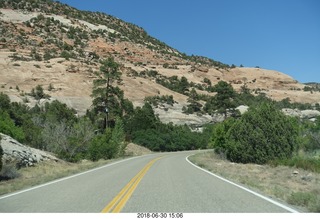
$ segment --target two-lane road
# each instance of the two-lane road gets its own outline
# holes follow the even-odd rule
[[[295,210],[273,201],[220,179],[192,165],[186,158],[195,152],[161,153],[132,158],[104,166],[87,172],[22,191],[0,197],[0,212],[22,212],[27,213],[44,212],[48,213],[59,212],[72,212],[76,213],[87,212],[175,212],[197,213],[240,212],[295,212]]]

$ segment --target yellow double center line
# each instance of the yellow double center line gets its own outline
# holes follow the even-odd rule
[[[133,193],[144,176],[154,163],[158,160],[162,158],[163,157],[159,157],[152,160],[134,177],[131,180],[115,197],[102,211],[102,213],[109,213],[107,212],[114,213],[119,213],[125,205],[130,198]]]

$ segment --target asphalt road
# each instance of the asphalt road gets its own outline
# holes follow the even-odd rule
[[[0,213],[11,212],[35,213],[37,212],[52,213],[56,212],[63,213],[67,212],[78,213],[86,212],[90,213],[101,212],[173,212],[196,213],[226,213],[230,212],[234,213],[247,212],[264,213],[295,212],[295,210],[260,195],[228,182],[198,168],[188,162],[186,157],[197,152],[180,152],[155,154],[132,158],[104,166],[87,172],[32,188],[0,197]]]

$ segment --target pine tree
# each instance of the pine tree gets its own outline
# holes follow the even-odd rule
[[[213,87],[213,91],[217,93],[216,94],[215,96],[208,100],[205,106],[205,111],[209,113],[213,113],[216,111],[219,113],[223,113],[226,119],[228,110],[234,110],[235,106],[235,101],[236,93],[231,85],[224,81],[220,81]]]
[[[194,88],[193,87],[189,94],[189,98],[187,100],[188,104],[189,103],[185,111],[184,112],[188,114],[190,113],[191,114],[195,112],[197,112],[201,111],[201,109],[202,105],[198,102],[197,101],[199,100],[199,96]]]
[[[233,100],[235,96],[235,92],[232,86],[226,82],[224,81],[219,81],[217,85],[214,86],[214,91],[217,92],[216,97],[215,95],[216,102],[216,106],[219,112],[222,112],[225,116],[225,118],[227,114],[227,110],[235,107],[234,101]]]
[[[106,112],[105,127],[107,127],[108,118],[106,117],[114,118],[117,116],[122,116],[123,112],[124,97],[123,91],[113,83],[120,80],[121,74],[119,71],[119,64],[115,62],[113,58],[109,58],[101,62],[100,72],[97,73],[98,79],[94,80],[94,87],[92,92],[94,112],[97,114],[103,115]]]

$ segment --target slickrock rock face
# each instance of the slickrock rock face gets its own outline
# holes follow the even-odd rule
[[[2,158],[3,162],[3,163],[10,162],[17,162],[17,166],[23,167],[32,166],[39,162],[44,161],[59,161],[59,159],[52,155],[44,151],[29,147],[22,144],[15,140],[9,136],[0,133],[2,139],[1,140],[1,146],[3,150],[4,154]]]
[[[121,65],[122,78],[119,86],[124,92],[124,96],[133,102],[133,106],[142,106],[145,97],[153,96],[172,95],[174,100],[177,104],[167,110],[156,109],[162,122],[172,122],[176,124],[193,124],[200,125],[208,121],[220,121],[220,118],[212,118],[208,115],[199,116],[182,114],[181,108],[187,105],[188,96],[171,90],[156,81],[162,78],[176,77],[180,80],[183,76],[192,84],[198,94],[214,96],[216,94],[205,90],[208,85],[205,81],[209,81],[213,86],[222,80],[230,83],[237,92],[245,85],[254,94],[264,93],[267,97],[279,101],[288,97],[293,102],[308,103],[315,104],[320,102],[320,92],[311,92],[304,90],[305,86],[286,74],[273,70],[267,70],[262,68],[242,67],[233,67],[205,57],[197,56],[188,56],[150,36],[140,27],[102,13],[82,13],[74,8],[62,5],[56,2],[40,4],[39,8],[33,9],[21,1],[21,8],[17,10],[11,6],[12,1],[6,1],[6,7],[0,9],[0,30],[2,34],[0,38],[0,91],[9,95],[12,101],[24,102],[31,106],[38,103],[28,95],[35,86],[41,85],[46,93],[51,96],[51,100],[56,99],[75,109],[79,115],[83,115],[92,103],[91,97],[93,81],[96,77],[95,72],[99,71],[100,61],[111,56]],[[157,72],[156,76],[141,76],[140,72],[149,72],[151,71]]]
[[[283,112],[287,115],[297,117],[304,119],[310,119],[312,120],[319,116],[320,116],[320,112],[316,110],[304,110],[292,109],[284,108],[286,109],[282,109],[282,113]]]

